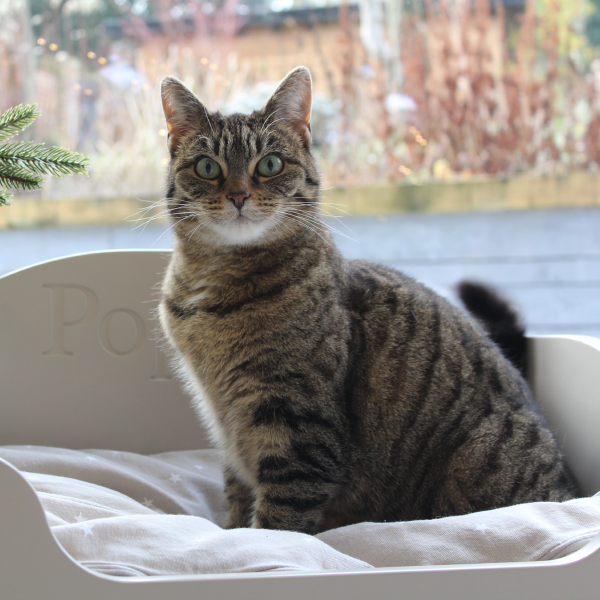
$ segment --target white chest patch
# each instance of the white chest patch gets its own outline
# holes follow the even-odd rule
[[[240,220],[235,219],[228,223],[220,224],[213,224],[213,228],[219,235],[222,241],[228,246],[241,245],[245,245],[257,241],[270,227],[270,223],[266,221],[255,222],[248,219]]]

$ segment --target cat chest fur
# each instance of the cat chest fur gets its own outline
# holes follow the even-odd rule
[[[282,455],[289,451],[290,441],[286,433],[271,427],[256,428],[257,414],[273,394],[273,388],[281,385],[290,371],[288,363],[293,358],[295,368],[290,375],[300,387],[305,385],[303,374],[312,370],[311,364],[316,355],[323,354],[322,367],[339,373],[322,389],[313,388],[318,395],[333,395],[333,386],[343,370],[345,344],[335,343],[347,326],[325,282],[326,278],[321,268],[290,270],[301,275],[297,280],[261,285],[259,293],[245,294],[243,280],[238,286],[238,293],[228,297],[202,275],[192,278],[178,271],[175,259],[163,285],[163,297],[159,310],[162,327],[178,355],[180,372],[194,398],[194,404],[217,445],[224,450],[228,461],[246,482],[256,484],[261,456]],[[331,339],[321,340],[318,321],[330,321],[330,327],[338,332]],[[295,324],[290,332],[290,322]]]

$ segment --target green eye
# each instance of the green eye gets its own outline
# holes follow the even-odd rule
[[[219,176],[221,172],[221,168],[217,162],[212,159],[205,157],[198,162],[196,166],[196,171],[199,176],[204,179],[211,180],[215,179]]]
[[[266,177],[271,177],[280,173],[283,169],[284,164],[282,160],[278,157],[274,155],[268,155],[260,160],[257,166],[257,170],[260,175]]]

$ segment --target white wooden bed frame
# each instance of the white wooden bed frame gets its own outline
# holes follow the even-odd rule
[[[155,341],[156,322],[151,314],[157,303],[157,286],[169,258],[169,251],[111,251],[72,256],[36,265],[0,278],[0,445],[24,444],[79,448],[102,448],[147,453],[207,447],[207,441]],[[10,465],[0,459],[0,599],[5,600],[188,600],[297,600],[330,598],[334,600],[395,599],[434,600],[503,600],[521,598],[532,600],[572,600],[600,598],[600,536],[567,558],[547,562],[376,569],[372,571],[181,576],[148,578],[120,578],[97,574],[79,565],[62,550],[51,533],[39,500],[31,485]],[[582,336],[548,336],[531,339],[531,382],[586,493],[592,494],[600,490],[600,340]]]

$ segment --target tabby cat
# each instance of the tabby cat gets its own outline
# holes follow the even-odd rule
[[[310,149],[311,78],[307,68],[299,67],[286,76],[263,110],[248,115],[210,113],[180,81],[167,77],[162,84],[162,100],[168,128],[169,165],[167,203],[174,234],[174,252],[164,280],[159,311],[161,325],[176,354],[181,374],[216,445],[224,451],[226,492],[229,510],[225,526],[283,529],[312,533],[357,522],[427,519],[540,500],[563,501],[577,494],[574,482],[522,376],[473,320],[409,276],[380,265],[343,259],[319,217],[320,175]]]

